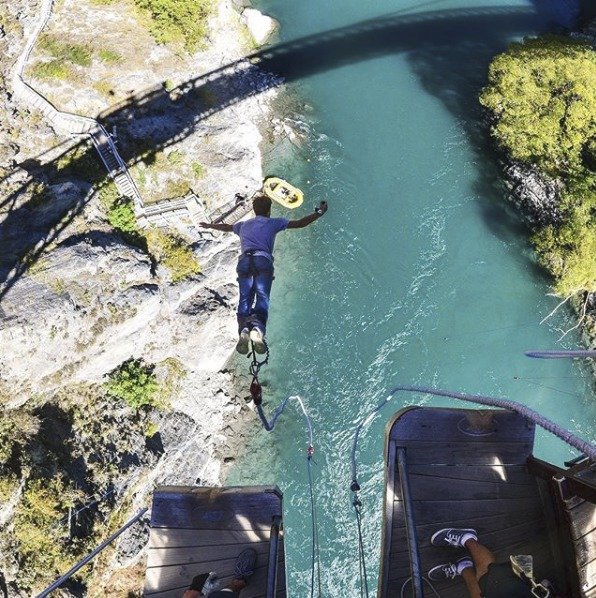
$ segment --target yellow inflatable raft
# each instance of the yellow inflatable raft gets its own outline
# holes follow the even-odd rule
[[[279,203],[285,207],[292,209],[299,207],[303,202],[304,197],[301,190],[293,186],[284,180],[276,177],[268,177],[263,184],[263,191],[269,198]]]

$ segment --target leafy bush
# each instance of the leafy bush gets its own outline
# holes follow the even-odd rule
[[[98,52],[98,56],[100,60],[108,64],[118,64],[122,62],[122,56],[117,52],[107,49],[102,48]]]
[[[3,410],[0,414],[0,463],[6,463],[14,457],[16,452],[21,452],[31,437],[36,434],[39,428],[39,422],[37,418],[28,411],[22,408],[17,409]]]
[[[80,44],[66,43],[52,36],[44,35],[39,42],[39,46],[54,58],[61,61],[66,61],[77,65],[86,67],[91,65],[92,57],[92,50],[86,46]]]
[[[493,113],[492,133],[506,152],[515,160],[535,166],[552,178],[558,178],[563,187],[558,208],[562,215],[562,225],[550,225],[535,231],[532,238],[540,261],[556,278],[555,291],[565,296],[584,291],[596,292],[596,53],[590,46],[566,37],[546,36],[512,44],[508,51],[494,59],[489,70],[489,84],[483,91],[479,101]]]
[[[53,580],[71,567],[81,554],[77,551],[77,543],[70,538],[65,520],[69,510],[80,496],[69,481],[58,475],[52,478],[33,479],[28,482],[13,521],[13,531],[21,566],[19,574],[20,580],[38,588]]]
[[[193,162],[191,166],[193,172],[196,179],[201,179],[205,177],[206,175],[206,170],[204,166],[199,162]]]
[[[183,43],[187,50],[192,51],[196,49],[202,44],[207,33],[207,20],[211,12],[213,4],[213,0],[134,0],[135,4],[150,18],[149,30],[158,43],[174,43],[179,42]]]
[[[124,233],[137,233],[138,231],[133,202],[128,198],[117,198],[111,205],[108,210],[108,220],[112,227]]]
[[[500,143],[515,160],[536,165],[549,174],[557,176],[561,173],[568,173],[583,169],[583,149],[596,135],[596,53],[589,45],[566,37],[546,36],[512,44],[506,53],[496,57],[489,68],[489,83],[480,98],[481,103],[492,111],[495,117],[493,132]]]
[[[172,278],[172,282],[178,282],[200,272],[200,266],[188,245],[182,238],[176,235],[165,233],[157,229],[152,229],[147,232],[146,237],[149,250],[156,260],[169,270]]]
[[[37,63],[32,69],[32,77],[39,79],[51,79],[53,78],[63,80],[71,78],[73,73],[70,68],[60,60],[53,60],[49,62]]]
[[[109,393],[121,399],[134,409],[138,409],[145,406],[154,406],[158,404],[158,399],[157,395],[159,388],[156,378],[153,372],[153,366],[146,364],[140,359],[131,359],[125,362],[110,374],[105,386]]]

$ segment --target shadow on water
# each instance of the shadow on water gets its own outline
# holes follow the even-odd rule
[[[479,109],[474,105],[477,92],[482,84],[480,62],[487,65],[492,55],[504,48],[510,39],[537,28],[538,14],[546,4],[535,0],[536,9],[520,7],[489,7],[432,11],[421,13],[388,15],[273,46],[188,81],[167,93],[160,85],[136,94],[98,116],[108,126],[117,125],[122,156],[130,164],[154,160],[158,151],[187,137],[194,132],[200,122],[224,109],[286,81],[291,82],[349,64],[395,53],[408,52],[416,71],[429,91],[441,99],[453,113],[468,120],[467,111]],[[36,262],[43,251],[85,206],[86,199],[72,197],[66,201],[56,198],[40,212],[36,196],[22,205],[15,200],[30,185],[30,181],[8,194],[1,207],[7,213],[0,225],[1,252],[0,265],[0,301],[29,267]],[[32,174],[45,181],[60,172],[55,160],[40,167],[33,162]],[[71,161],[68,170],[74,176],[91,158],[89,149],[82,156]],[[96,185],[103,177],[102,170],[96,162],[94,173],[86,179]],[[150,138],[142,138],[135,133],[141,120],[146,131],[153,123]],[[494,172],[482,184],[492,184]],[[263,73],[272,73],[281,77],[268,76]]]

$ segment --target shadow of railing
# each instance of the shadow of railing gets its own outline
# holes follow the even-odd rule
[[[142,159],[150,161],[158,151],[191,135],[201,121],[231,106],[279,85],[284,81],[291,82],[349,64],[391,54],[407,52],[426,88],[439,97],[460,117],[469,105],[471,78],[476,86],[478,78],[478,56],[487,63],[491,55],[503,49],[509,40],[536,28],[540,16],[532,8],[484,7],[389,15],[272,46],[186,82],[169,92],[158,85],[136,94],[99,115],[99,120],[108,125],[118,124],[121,152],[127,163],[132,164]],[[0,224],[3,254],[0,258],[0,301],[47,247],[84,207],[89,195],[57,206],[53,218],[40,218],[31,201],[18,205],[15,198],[26,189],[28,182],[2,202],[7,215]],[[142,147],[134,136],[131,124],[150,117],[155,124],[148,141]],[[445,63],[439,51],[461,56],[461,71],[444,71]],[[99,164],[97,174],[91,183],[95,184],[105,176]],[[42,166],[47,172],[56,171],[55,162]],[[77,160],[70,164],[71,172],[76,173]],[[474,48],[478,55],[470,55],[470,48]],[[16,249],[11,245],[18,240]]]

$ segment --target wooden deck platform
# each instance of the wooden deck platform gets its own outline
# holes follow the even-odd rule
[[[477,411],[461,409],[432,409],[408,408],[398,413],[388,427],[386,505],[382,560],[378,597],[400,596],[401,588],[411,576],[402,491],[397,460],[401,448],[405,449],[405,459],[423,575],[436,565],[454,561],[466,552],[431,545],[430,540],[433,532],[445,527],[474,527],[478,532],[480,541],[495,552],[498,560],[508,560],[510,554],[533,554],[536,579],[548,576],[553,561],[537,481],[528,472],[525,463],[532,450],[534,435],[534,424],[509,411]],[[459,598],[467,593],[462,579],[433,584],[444,598]],[[412,596],[412,587],[409,583],[404,596]],[[425,586],[425,593],[431,595],[430,589]]]
[[[194,576],[198,574],[215,571],[224,585],[232,579],[236,558],[241,551],[248,547],[254,548],[258,555],[255,573],[250,579],[250,583],[242,592],[242,598],[259,598],[265,596],[269,555],[270,537],[273,518],[282,516],[282,495],[277,487],[240,487],[218,488],[183,487],[161,487],[154,492],[152,510],[151,529],[144,595],[159,598],[180,598]],[[279,532],[277,597],[285,598],[286,594],[283,530]]]

